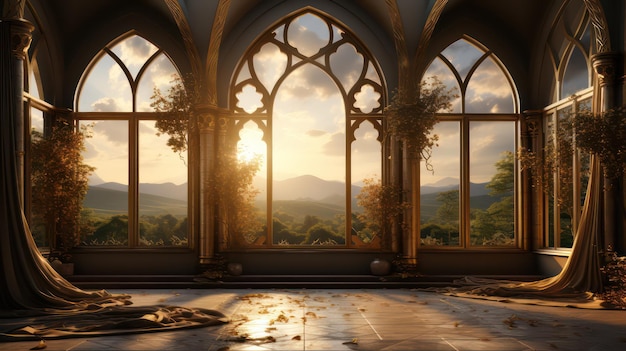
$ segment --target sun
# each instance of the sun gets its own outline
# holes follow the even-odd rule
[[[248,163],[256,159],[263,159],[265,155],[266,151],[266,146],[264,142],[256,143],[249,143],[239,142],[237,150],[237,159],[241,162]]]
[[[263,138],[263,133],[254,122],[247,122],[239,132],[240,141],[237,144],[237,157],[239,161],[247,163],[260,158],[262,161],[265,157],[267,152],[267,146]]]

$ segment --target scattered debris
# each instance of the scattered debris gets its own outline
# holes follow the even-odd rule
[[[43,339],[39,341],[38,345],[35,346],[30,349],[31,350],[41,350],[46,348],[47,346],[46,342]]]

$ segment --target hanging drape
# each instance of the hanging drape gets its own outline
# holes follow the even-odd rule
[[[94,303],[107,304],[124,304],[128,296],[113,296],[103,291],[87,292],[76,288],[52,269],[45,258],[38,252],[23,213],[18,190],[18,172],[16,163],[15,130],[15,118],[14,103],[16,82],[13,82],[13,71],[10,22],[2,21],[0,31],[1,75],[0,79],[2,99],[0,119],[1,156],[0,186],[1,184],[0,241],[0,258],[3,272],[0,284],[0,308],[2,315],[18,313],[43,313],[68,309],[86,308]]]
[[[571,253],[561,272],[556,276],[532,282],[519,282],[485,279],[469,277],[456,282],[461,287],[450,289],[445,292],[458,296],[488,298],[497,300],[521,298],[530,299],[537,303],[583,307],[586,303],[589,307],[598,308],[602,307],[601,301],[594,301],[594,293],[602,291],[602,277],[600,267],[600,260],[597,241],[602,229],[601,205],[602,185],[601,181],[602,177],[601,167],[598,157],[592,155],[590,167],[590,176],[584,205],[579,225],[575,235]]]
[[[15,137],[15,119],[19,117],[14,106],[21,103],[21,91],[16,92],[17,82],[13,82],[13,59],[11,40],[11,25],[9,21],[0,20],[0,196],[0,262],[2,270],[0,277],[0,318],[10,318],[10,322],[3,322],[0,331],[0,341],[63,337],[79,337],[172,329],[213,325],[224,323],[224,315],[216,311],[169,306],[130,307],[130,295],[113,295],[103,290],[90,292],[77,288],[57,273],[40,253],[33,239],[23,212],[19,195]]]

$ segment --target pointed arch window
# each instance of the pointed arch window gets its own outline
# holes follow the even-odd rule
[[[166,92],[179,72],[166,53],[141,36],[132,33],[111,43],[96,56],[84,74],[76,93],[76,116],[79,126],[88,126],[92,136],[86,140],[85,162],[95,168],[89,183],[89,190],[84,202],[84,232],[83,245],[103,247],[189,247],[187,192],[187,180],[188,174],[186,156],[175,153],[167,144],[168,138],[155,127],[157,116],[150,104],[154,88]]]
[[[254,153],[260,155],[261,167],[255,178],[254,184],[259,193],[256,199],[257,232],[230,233],[230,239],[222,239],[223,248],[232,248],[235,242],[248,247],[353,247],[380,248],[384,235],[378,222],[362,217],[363,211],[356,197],[368,178],[380,182],[384,177],[381,114],[385,99],[383,81],[378,65],[367,50],[349,30],[328,16],[310,10],[286,17],[263,35],[251,46],[236,70],[230,93],[232,112],[231,138],[236,142],[240,155]]]
[[[545,186],[543,220],[544,234],[541,243],[546,248],[556,249],[571,248],[573,243],[586,193],[590,162],[590,155],[577,150],[570,121],[572,114],[582,110],[591,110],[593,98],[591,58],[596,50],[593,29],[588,13],[582,3],[570,2],[563,9],[550,34],[545,54],[550,58],[553,89],[551,104],[543,109],[543,145],[557,151],[561,154],[558,174],[554,174],[549,185]]]
[[[515,230],[517,223],[516,167],[513,156],[517,148],[518,130],[518,99],[516,89],[507,71],[494,54],[470,38],[461,38],[444,49],[432,62],[424,74],[424,80],[435,76],[449,88],[458,89],[458,98],[452,102],[452,112],[438,115],[440,120],[433,130],[439,137],[438,145],[432,152],[431,160],[434,170],[430,171],[422,164],[420,175],[420,246],[435,248],[498,247],[515,247],[519,241]]]

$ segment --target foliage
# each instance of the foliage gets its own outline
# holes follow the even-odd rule
[[[549,124],[547,136],[543,149],[539,151],[527,150],[522,148],[518,149],[517,156],[521,166],[522,170],[530,170],[534,185],[542,189],[545,194],[551,197],[555,195],[554,187],[555,183],[554,180],[557,176],[559,187],[558,197],[554,199],[562,210],[572,209],[573,173],[574,141],[574,135],[573,126],[570,118],[562,119],[559,123],[559,128],[555,128],[554,124]]]
[[[626,107],[617,108],[609,110],[597,116],[588,110],[584,110],[578,113],[573,116],[573,125],[575,132],[576,144],[581,150],[595,154],[600,158],[602,163],[604,174],[608,179],[616,179],[624,174],[626,167]]]
[[[469,202],[472,206],[470,214],[471,240],[471,245],[488,246],[509,246],[515,244],[514,225],[515,220],[514,215],[514,154],[506,151],[495,164],[497,171],[486,186],[490,191],[489,196],[493,201],[488,208],[484,209],[474,207],[473,200]],[[435,197],[440,204],[435,215],[420,226],[421,245],[429,246],[450,245],[459,245],[459,190],[440,191]]]
[[[198,100],[199,93],[194,79],[189,79],[183,80],[180,76],[176,76],[173,80],[166,96],[155,86],[150,105],[161,117],[154,123],[158,131],[157,136],[164,134],[170,136],[166,144],[184,160],[183,153],[187,150],[188,144],[188,130],[189,122],[193,114],[194,105]]]
[[[626,309],[626,257],[619,257],[616,252],[612,251],[608,258],[609,262],[603,267],[601,269],[605,282],[603,291],[598,298],[605,301],[615,307],[621,309]]]
[[[262,222],[259,221],[256,207],[254,202],[259,191],[253,187],[252,183],[255,175],[260,168],[260,164],[261,160],[258,156],[247,162],[239,161],[234,153],[223,153],[218,158],[218,164],[214,173],[214,178],[209,187],[211,196],[219,204],[221,213],[221,218],[227,224],[230,237],[238,239],[242,239],[247,243],[251,243],[255,241],[256,237],[262,228]]]
[[[490,191],[490,196],[502,196],[500,200],[490,205],[486,211],[478,210],[475,213],[475,219],[471,222],[472,238],[473,244],[486,246],[503,245],[514,245],[514,225],[515,221],[514,212],[514,154],[509,151],[502,153],[502,158],[495,164],[497,171],[486,186]]]
[[[328,226],[320,223],[317,223],[309,228],[307,231],[305,240],[306,244],[313,245],[334,245],[346,243],[344,237],[337,234]]]
[[[357,201],[357,205],[363,208],[363,212],[358,214],[357,217],[372,233],[382,234],[382,228],[389,228],[393,220],[402,214],[406,209],[410,208],[410,204],[402,200],[402,191],[396,186],[389,184],[382,184],[380,179],[367,178],[363,180],[364,184],[360,192],[356,197]]]
[[[419,96],[411,97],[408,92],[398,91],[394,95],[390,104],[386,109],[386,118],[389,133],[396,137],[406,145],[408,154],[414,157],[421,156],[429,170],[433,169],[429,161],[433,146],[437,146],[438,135],[430,133],[438,121],[436,113],[451,110],[451,100],[456,96],[453,89],[446,89],[445,85],[436,77],[431,77],[430,81],[426,80],[422,81],[419,86]]]
[[[31,161],[32,167],[31,177],[32,185],[32,195],[33,221],[45,224],[46,232],[51,249],[66,252],[80,243],[82,235],[80,227],[82,204],[88,189],[88,177],[96,169],[83,163],[83,158],[82,154],[85,149],[84,139],[90,136],[87,125],[77,132],[72,124],[59,118],[53,125],[50,135],[45,136],[40,132],[33,130],[31,147],[32,157]]]

